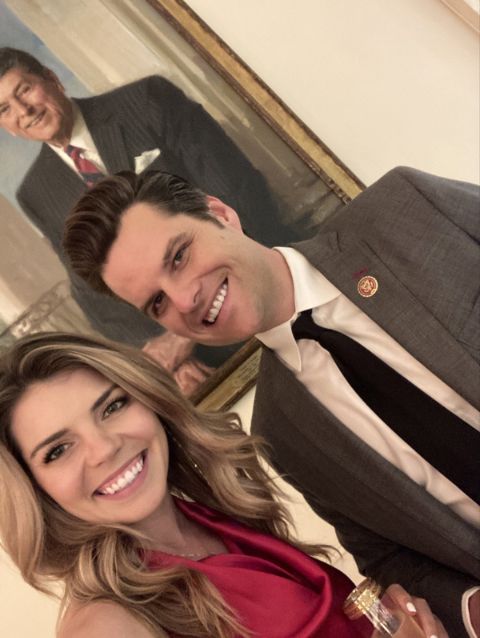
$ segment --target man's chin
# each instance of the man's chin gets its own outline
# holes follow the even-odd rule
[[[27,139],[59,147],[62,146],[57,140],[56,134],[49,131],[40,130],[38,131],[33,131],[33,130],[23,137]]]
[[[233,345],[244,342],[250,338],[250,336],[243,335],[213,335],[208,338],[206,336],[202,338],[202,340],[197,339],[197,343],[206,346],[219,347]]]
[[[38,131],[32,130],[32,135],[31,139],[55,146],[59,147],[63,147],[67,144],[64,128],[59,122],[55,121],[47,122],[43,127],[39,127]]]

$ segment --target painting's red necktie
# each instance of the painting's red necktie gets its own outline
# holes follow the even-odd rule
[[[84,149],[69,144],[64,150],[73,161],[81,177],[89,188],[93,186],[97,181],[104,177],[104,175],[94,163],[83,157]]]

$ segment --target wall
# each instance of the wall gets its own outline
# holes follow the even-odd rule
[[[479,181],[479,132],[478,41],[474,32],[438,0],[297,0],[188,0],[188,4],[219,34],[364,182],[370,183],[395,164],[408,164],[437,173]],[[0,629],[2,634],[23,638],[34,635],[39,638],[53,636],[56,607],[46,598],[23,586],[4,556],[0,555]],[[317,533],[316,524],[299,505],[295,512],[303,536],[323,542],[335,542],[329,530],[324,538]],[[242,403],[242,411],[248,417],[252,402],[252,393]],[[110,3],[98,1],[99,11]],[[66,21],[67,29],[79,26]],[[111,81],[118,80],[112,72]]]
[[[222,0],[220,11],[218,0],[187,0],[188,4],[259,75],[362,181],[368,184],[395,165],[406,164],[435,173],[472,181],[480,180],[479,129],[479,36],[439,0],[302,0]]]

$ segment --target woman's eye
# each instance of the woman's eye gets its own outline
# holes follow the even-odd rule
[[[105,409],[102,415],[103,418],[108,418],[112,414],[117,411],[121,409],[128,401],[127,397],[119,397],[119,398],[110,403]]]
[[[69,447],[68,444],[59,444],[49,449],[46,453],[44,457],[44,463],[47,464],[51,462],[56,460],[63,455],[66,450]]]

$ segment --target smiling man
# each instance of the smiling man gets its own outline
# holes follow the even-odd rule
[[[56,75],[51,70],[42,67],[38,69],[38,75],[21,67],[12,67],[2,76],[0,84],[0,123],[5,130],[12,135],[21,137],[29,140],[42,142],[47,141],[53,145],[63,147],[67,145],[71,136],[73,124],[73,107]]]
[[[217,198],[208,196],[178,177],[156,171],[140,178],[128,172],[101,182],[79,201],[67,220],[64,245],[75,272],[98,291],[120,297],[174,332],[208,344],[230,343],[256,335],[264,345],[256,394],[252,430],[269,441],[275,466],[299,489],[316,512],[334,525],[342,543],[355,557],[361,571],[386,585],[397,581],[429,602],[453,637],[473,636],[480,626],[480,576],[478,459],[480,422],[478,384],[480,374],[478,316],[479,278],[471,275],[479,270],[479,188],[446,180],[410,169],[394,169],[319,228],[318,236],[293,247],[270,249],[244,235],[236,212]]]
[[[235,211],[214,197],[206,197],[208,213],[199,219],[182,213],[172,216],[160,215],[155,207],[148,203],[140,202],[130,207],[123,216],[117,237],[110,250],[102,271],[102,280],[119,297],[127,301],[175,333],[205,344],[221,345],[244,340],[265,327],[272,327],[277,323],[278,312],[262,302],[266,294],[278,294],[285,302],[284,316],[291,314],[288,299],[283,296],[281,273],[287,269],[280,254],[265,248],[242,234],[239,219]],[[271,263],[271,268],[263,267],[264,259]],[[250,308],[245,317],[241,308]]]
[[[70,98],[56,75],[28,53],[13,48],[0,48],[0,126],[9,134],[41,144],[38,154],[20,186],[17,195],[20,206],[34,225],[47,237],[63,262],[61,240],[65,216],[79,197],[102,176],[122,170],[133,170],[137,173],[152,169],[168,170],[187,175],[192,182],[224,199],[242,211],[243,223],[257,236],[262,237],[262,226],[256,212],[258,203],[276,219],[277,242],[289,232],[280,221],[278,206],[262,176],[200,104],[189,99],[175,86],[160,76],[149,77],[101,95],[83,99]],[[157,323],[132,311],[127,305],[95,293],[73,274],[72,294],[95,329],[107,337],[139,346],[147,345],[148,352],[178,373],[177,380],[185,387],[205,377],[206,368],[193,360],[185,375],[177,367],[179,362],[192,351],[193,344],[171,338],[166,339]],[[218,361],[205,350],[201,354],[209,364],[217,365]]]

